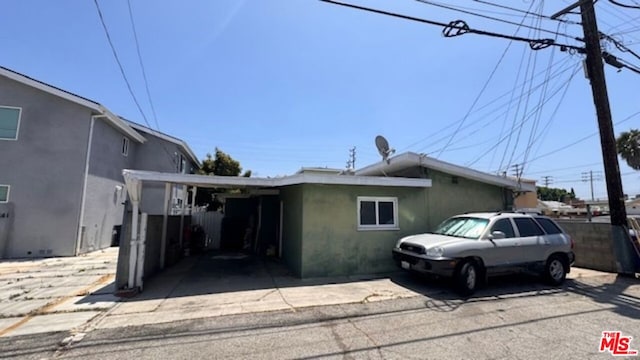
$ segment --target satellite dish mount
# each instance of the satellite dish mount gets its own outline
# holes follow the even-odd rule
[[[387,162],[388,165],[390,162],[389,156],[395,153],[395,149],[391,148],[390,147],[388,142],[383,136],[379,135],[375,137],[375,143],[377,148],[379,152],[382,157],[382,160]]]

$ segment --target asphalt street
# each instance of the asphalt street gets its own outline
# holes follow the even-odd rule
[[[94,330],[72,336],[67,332],[0,338],[0,358],[42,359],[49,358],[72,359],[245,359],[529,359],[552,358],[572,359],[613,358],[610,353],[598,353],[602,331],[621,331],[623,335],[637,337],[640,333],[640,281],[610,274],[595,277],[571,279],[561,288],[550,288],[531,278],[518,276],[493,281],[471,299],[461,299],[444,284],[415,279],[416,289],[429,288],[421,296],[368,303],[313,307],[299,309],[202,318],[168,323]],[[640,349],[640,339],[631,341],[631,349]]]

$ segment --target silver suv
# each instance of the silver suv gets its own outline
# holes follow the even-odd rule
[[[472,213],[451,217],[438,226],[434,232],[405,237],[399,240],[392,252],[396,264],[406,270],[452,278],[457,289],[462,295],[470,295],[475,291],[480,282],[490,276],[525,271],[531,271],[543,275],[550,284],[557,285],[563,283],[574,261],[573,240],[554,221],[546,217],[524,213],[499,212],[495,213]]]

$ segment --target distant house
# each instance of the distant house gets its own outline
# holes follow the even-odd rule
[[[110,246],[119,232],[122,223],[127,193],[122,175],[122,169],[142,169],[152,171],[188,173],[197,165],[197,158],[184,142],[122,119],[98,103],[39,81],[0,66],[0,176],[0,258],[40,257],[45,256],[70,256]],[[162,205],[154,207],[162,211]],[[153,211],[153,203],[148,206]]]
[[[237,235],[228,238],[227,249],[241,249],[249,233],[250,249],[260,252],[268,248],[286,263],[293,274],[303,278],[326,276],[369,274],[393,271],[395,267],[391,258],[391,249],[400,237],[432,230],[448,216],[475,211],[499,211],[512,209],[514,198],[523,193],[536,191],[533,184],[522,184],[513,179],[492,175],[413,153],[405,153],[355,171],[346,173],[331,169],[305,168],[293,175],[275,178],[256,178],[163,174],[125,169],[125,178],[133,202],[144,203],[144,190],[148,184],[168,183],[189,185],[196,188],[207,187],[243,188],[243,199],[226,198],[224,216],[230,220],[226,230],[223,222],[221,247],[225,249],[225,233]],[[167,240],[157,236],[146,236],[146,252],[132,251],[130,259],[122,259],[118,266],[119,280],[118,286],[140,287],[130,276],[129,264],[144,261],[139,267],[148,268],[146,262],[158,263],[157,254],[166,253]],[[140,254],[152,254],[153,258],[135,259]],[[159,231],[149,229],[147,234],[159,234]],[[144,205],[140,205],[140,211],[146,212]]]

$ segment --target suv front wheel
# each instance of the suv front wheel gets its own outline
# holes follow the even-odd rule
[[[565,263],[562,258],[558,255],[553,255],[549,257],[546,263],[544,275],[547,281],[552,285],[559,285],[563,283],[566,278],[567,271]]]
[[[456,274],[454,279],[457,291],[462,295],[468,296],[474,293],[477,288],[480,281],[480,277],[481,275],[479,266],[474,261],[470,260],[462,264]]]

